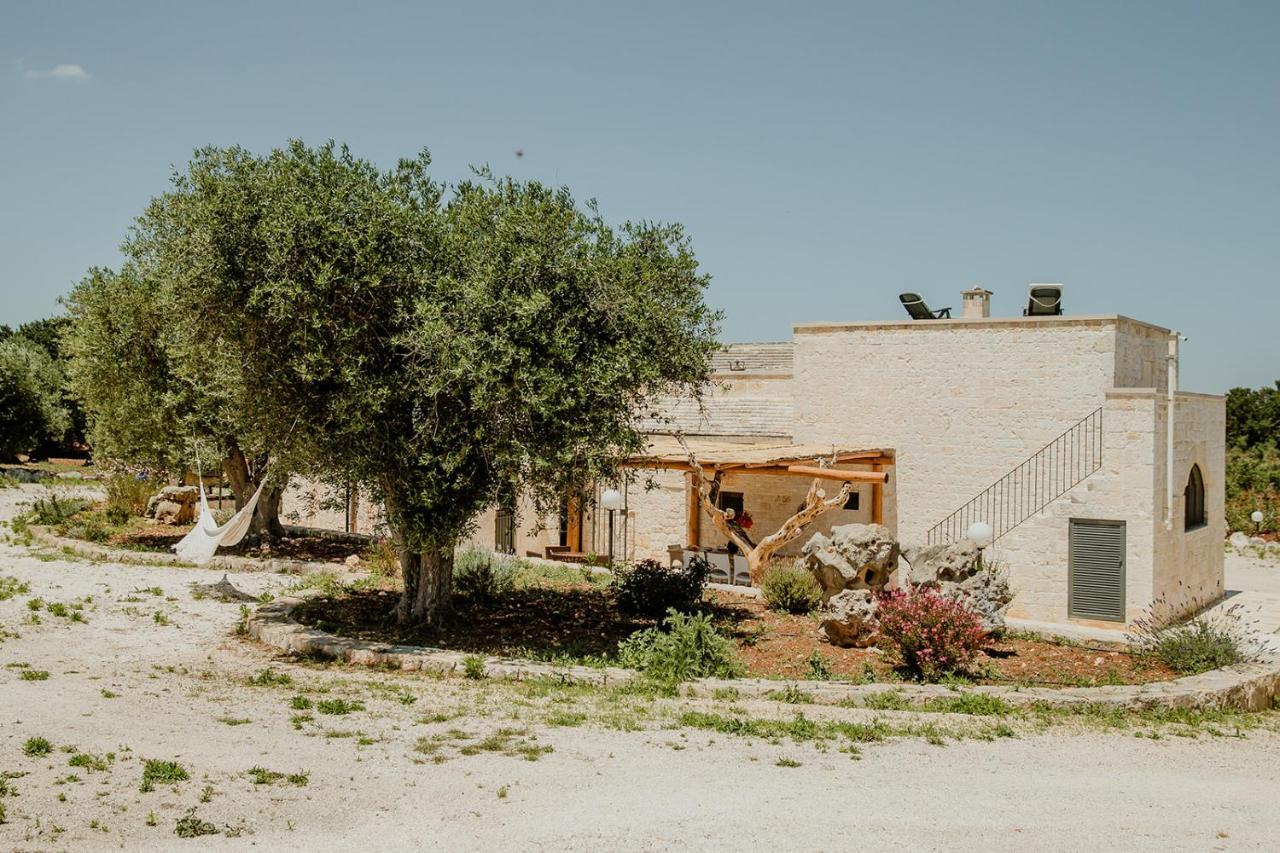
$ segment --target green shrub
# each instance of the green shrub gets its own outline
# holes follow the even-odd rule
[[[106,496],[106,508],[107,518],[116,524],[122,524],[130,517],[140,517],[144,515],[147,505],[155,486],[152,482],[121,471],[113,475],[105,482]]]
[[[1233,447],[1228,454],[1226,468],[1226,488],[1225,511],[1228,530],[1244,531],[1251,534],[1258,530],[1262,532],[1275,532],[1280,529],[1280,452],[1273,445],[1267,444],[1246,449]],[[1251,520],[1251,513],[1261,509],[1264,518],[1260,527]]]
[[[30,520],[39,525],[48,526],[54,526],[64,524],[87,507],[86,501],[70,497],[61,497],[55,493],[51,492],[46,497],[35,500],[32,504],[29,511]]]
[[[65,534],[70,538],[97,543],[105,543],[110,537],[110,531],[101,525],[92,520],[85,520],[85,522],[71,526],[66,529]]]
[[[1234,606],[1218,617],[1203,617],[1184,622],[1177,622],[1149,617],[1136,620],[1130,634],[1130,642],[1139,655],[1156,658],[1181,674],[1195,674],[1243,662],[1249,657],[1246,653],[1246,632],[1240,622]]]
[[[656,619],[673,610],[682,613],[693,612],[701,602],[711,567],[704,558],[694,557],[684,567],[670,568],[654,560],[643,560],[617,570],[612,585],[619,609],[624,612]]]
[[[400,572],[399,554],[393,541],[387,537],[378,537],[365,550],[361,557],[361,561],[372,575],[384,577],[397,577]]]
[[[469,547],[459,551],[456,556],[453,577],[454,592],[474,603],[484,604],[494,602],[511,591],[514,585],[514,568],[512,561],[490,551],[475,547]]]
[[[652,628],[636,632],[618,645],[618,657],[623,666],[632,668],[659,682],[673,684],[700,677],[734,678],[742,675],[745,671],[732,641],[718,632],[705,614],[686,615],[671,609],[661,628]]]
[[[760,586],[764,600],[770,609],[791,614],[805,614],[814,610],[821,604],[822,592],[820,585],[810,572],[802,566],[794,563],[772,566],[765,573]]]

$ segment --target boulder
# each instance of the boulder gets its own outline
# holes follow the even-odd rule
[[[192,486],[167,486],[148,500],[146,515],[163,524],[174,525],[191,524],[195,519],[195,510],[198,499],[198,490]]]
[[[824,603],[845,590],[878,590],[884,588],[898,564],[900,546],[884,526],[876,524],[850,524],[832,527],[830,538],[819,533],[814,535],[802,550],[804,564],[817,580],[823,591]]]
[[[863,648],[873,645],[878,635],[878,623],[876,617],[876,595],[871,589],[849,589],[834,595],[828,603],[828,608],[821,625],[823,632],[833,646]]]
[[[1014,596],[1006,575],[995,567],[988,567],[974,573],[961,582],[940,581],[937,585],[941,593],[955,600],[964,601],[981,619],[984,630],[999,635],[1005,628],[1005,614]]]
[[[982,552],[972,540],[963,539],[959,542],[903,548],[903,557],[910,566],[910,576],[912,583],[917,585],[938,582],[948,582],[959,583],[971,577],[978,571]]]
[[[1231,534],[1228,540],[1229,544],[1234,548],[1241,549],[1248,547],[1250,543],[1250,538],[1245,532],[1237,531]]]

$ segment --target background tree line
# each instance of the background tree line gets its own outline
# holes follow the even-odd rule
[[[1259,509],[1264,513],[1263,532],[1274,532],[1280,529],[1280,380],[1273,386],[1256,389],[1234,388],[1228,392],[1226,406],[1227,459],[1226,498],[1227,523],[1230,529],[1251,532],[1256,528],[1249,515]]]

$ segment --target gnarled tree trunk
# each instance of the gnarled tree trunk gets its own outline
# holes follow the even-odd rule
[[[266,462],[265,457],[258,466],[257,478],[251,471],[248,460],[238,446],[233,443],[222,463],[224,475],[230,484],[235,497],[235,507],[238,512],[249,500],[259,484],[261,476],[265,474]],[[256,507],[250,533],[264,539],[275,541],[285,536],[285,531],[279,517],[284,488],[273,483],[264,488]]]
[[[440,623],[450,610],[452,595],[452,576],[454,564],[454,543],[428,546],[417,552],[403,547],[398,550],[403,580],[402,596],[395,612],[397,623],[401,625],[435,625]]]
[[[851,491],[852,483],[845,481],[835,497],[827,498],[818,478],[813,480],[800,509],[783,523],[780,528],[757,543],[753,543],[727,513],[716,505],[715,497],[719,492],[721,472],[717,471],[709,478],[695,456],[681,439],[697,484],[700,501],[716,527],[747,559],[750,579],[753,585],[759,585],[770,560],[778,550],[799,536],[809,524],[825,513],[844,505]]]

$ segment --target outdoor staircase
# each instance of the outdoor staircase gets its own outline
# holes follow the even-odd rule
[[[928,544],[944,544],[962,539],[973,522],[982,521],[992,525],[993,541],[999,539],[1097,471],[1102,463],[1102,410],[1101,406],[1071,427],[928,531]]]

